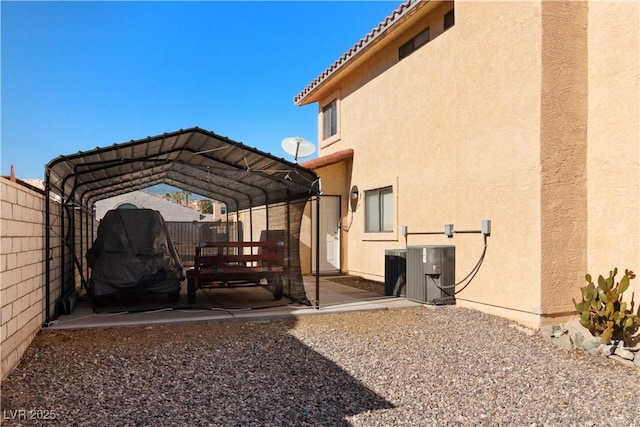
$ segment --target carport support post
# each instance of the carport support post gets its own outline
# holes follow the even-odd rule
[[[85,220],[85,215],[86,213],[83,206],[81,201],[80,206],[79,221],[80,223],[78,227],[79,236],[78,236],[80,256],[78,258],[80,278],[81,278],[81,287],[84,286],[82,279],[84,275],[84,257],[82,257],[83,250],[84,246],[83,237],[83,227]],[[74,253],[76,248],[74,244]],[[74,230],[75,228],[75,222],[74,224]]]
[[[94,218],[94,212],[92,208],[89,213],[87,211],[87,219],[84,225],[85,225],[86,236],[85,239],[85,246],[87,250],[91,247],[93,239],[90,228],[90,222],[92,222]],[[88,279],[89,275],[89,267],[87,262],[85,265],[85,275]],[[87,291],[88,289],[88,280],[87,282]]]
[[[51,225],[50,216],[50,189],[49,170],[47,169],[45,173],[46,174],[45,185],[45,236],[46,234],[45,243],[45,324],[51,320],[50,311],[50,291],[51,269],[50,261],[51,245],[50,241],[51,237],[50,229]]]
[[[315,241],[315,255],[316,275],[315,280],[316,294],[315,298],[316,302],[316,309],[319,309],[320,287],[320,274],[319,270],[320,252],[320,196],[317,196],[316,203],[316,228],[315,232],[316,236]]]
[[[59,306],[59,301],[61,301],[63,296],[65,292],[65,250],[66,252],[65,243],[65,195],[63,190],[61,193],[59,208],[60,214],[60,296],[56,302],[56,306]],[[59,308],[54,308],[54,312],[59,312]]]
[[[287,287],[288,285],[287,291],[290,292],[291,272],[290,266],[291,264],[291,229],[290,206],[290,201],[291,200],[287,199],[286,212],[286,226],[287,230],[286,237],[287,256],[285,264],[287,268]]]

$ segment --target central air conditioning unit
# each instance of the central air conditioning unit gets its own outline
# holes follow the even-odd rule
[[[451,285],[455,284],[455,246],[413,246],[407,247],[407,298],[413,301],[436,305],[455,304],[455,290]]]
[[[406,297],[406,249],[387,249],[385,252],[385,295],[389,296]]]

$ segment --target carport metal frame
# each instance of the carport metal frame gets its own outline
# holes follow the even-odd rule
[[[89,245],[94,234],[94,221],[90,228],[87,219],[93,219],[93,203],[106,198],[142,189],[156,184],[165,183],[225,203],[229,212],[248,210],[252,228],[252,209],[265,206],[267,214],[267,234],[269,230],[268,208],[270,204],[287,203],[287,212],[292,201],[316,199],[316,216],[320,214],[321,179],[314,171],[209,131],[196,127],[170,133],[58,157],[49,162],[45,169],[45,236],[45,284],[46,324],[52,320],[51,305],[51,209],[48,202],[54,194],[60,196],[61,299],[67,298],[66,292],[73,292],[77,289],[74,277],[71,289],[65,289],[65,245],[73,256],[74,267],[80,274],[83,286],[87,283],[84,277],[85,264],[76,252],[75,237],[75,214],[79,212],[81,225],[79,229],[80,253]],[[315,226],[316,265],[319,265],[319,221]],[[319,309],[319,273],[316,268],[315,281],[316,289],[315,308]],[[290,221],[287,217],[287,227],[290,232]],[[71,226],[65,227],[67,219]]]

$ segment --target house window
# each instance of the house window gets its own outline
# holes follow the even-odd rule
[[[323,134],[323,139],[329,138],[337,133],[337,100],[334,100],[322,108]]]
[[[427,43],[430,39],[430,31],[428,27],[406,43],[399,47],[399,60],[403,59],[423,45]]]
[[[393,215],[393,190],[391,186],[379,189],[371,190],[365,192],[365,218],[366,223],[365,228],[365,232],[392,232],[394,220]]]
[[[452,9],[444,15],[444,30],[446,30],[454,25],[455,23],[454,9]]]
[[[222,205],[220,208],[220,214],[222,215],[226,215],[227,213],[227,207],[226,205]]]

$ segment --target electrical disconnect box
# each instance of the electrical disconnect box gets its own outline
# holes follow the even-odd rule
[[[414,301],[437,305],[455,304],[455,290],[452,286],[455,282],[455,246],[445,245],[447,246],[407,246],[407,298]]]

